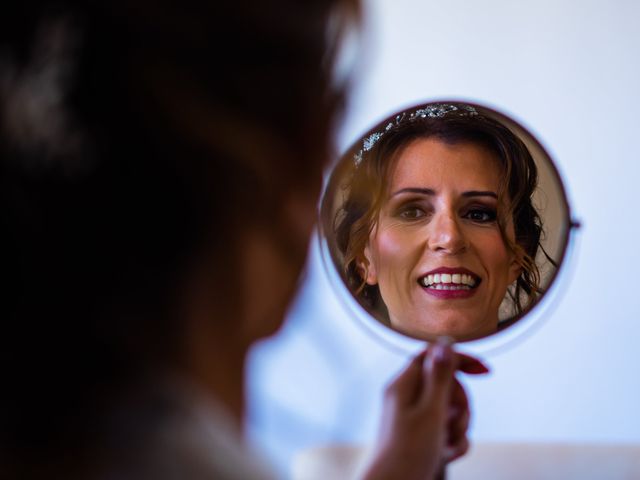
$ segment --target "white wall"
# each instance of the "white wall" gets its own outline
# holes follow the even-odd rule
[[[472,400],[473,418],[471,437],[475,440],[537,441],[640,442],[640,378],[636,348],[640,332],[640,151],[640,2],[617,0],[538,0],[534,3],[509,0],[452,0],[444,1],[372,0],[366,2],[365,50],[358,65],[359,84],[339,139],[342,149],[382,117],[408,104],[445,97],[484,103],[513,116],[531,130],[549,150],[564,175],[575,216],[583,222],[555,308],[539,316],[542,323],[535,333],[500,353],[486,357],[494,372],[484,379],[465,379]],[[296,450],[327,441],[369,442],[375,437],[382,387],[406,361],[406,355],[395,352],[368,336],[332,289],[314,243],[306,281],[280,336],[255,348],[249,370],[250,433],[283,473]]]

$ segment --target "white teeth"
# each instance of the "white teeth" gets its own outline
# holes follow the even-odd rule
[[[466,285],[453,285],[437,284],[434,286],[428,288],[434,288],[437,290],[469,290],[472,288]]]
[[[466,287],[474,287],[476,284],[476,280],[472,275],[455,273],[457,274],[448,274],[445,273],[441,274],[429,274],[422,278],[420,283],[424,286],[439,289],[451,289],[446,287],[450,285],[460,285]]]
[[[462,283],[471,287],[473,287],[476,285],[476,281],[474,277],[470,275],[463,275]]]

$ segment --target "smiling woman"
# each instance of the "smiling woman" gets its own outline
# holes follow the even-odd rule
[[[439,335],[448,335],[461,341],[485,337],[532,307],[543,291],[537,258],[541,253],[553,267],[556,263],[540,248],[542,221],[533,200],[538,183],[538,168],[526,144],[505,125],[474,106],[460,103],[434,103],[398,114],[371,132],[351,152],[346,175],[341,175],[339,207],[332,209],[329,221],[334,250],[347,285],[358,301],[393,329],[416,338],[431,339]]]
[[[419,338],[425,330],[431,335],[450,335],[458,339],[483,336],[497,330],[498,311],[508,286],[516,280],[522,269],[516,252],[522,256],[522,251],[508,248],[502,237],[497,215],[499,210],[509,208],[507,197],[499,208],[498,192],[500,188],[501,169],[495,155],[485,147],[471,143],[448,144],[438,138],[416,139],[399,151],[395,159],[387,194],[359,263],[359,268],[366,273],[365,284],[378,287],[388,310],[391,325],[399,331]],[[513,245],[515,238],[513,221],[507,217],[504,224],[505,234]]]

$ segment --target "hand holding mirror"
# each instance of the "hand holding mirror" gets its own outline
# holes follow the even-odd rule
[[[329,263],[355,301],[378,322],[412,338],[430,341],[443,334],[461,342],[483,338],[514,325],[538,305],[555,280],[565,255],[573,224],[562,181],[546,150],[521,124],[503,114],[481,105],[456,102],[434,102],[418,105],[393,114],[373,127],[342,156],[330,176],[321,204],[321,234],[328,252]]]

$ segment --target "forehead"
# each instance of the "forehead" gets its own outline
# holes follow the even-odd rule
[[[462,191],[469,190],[488,190],[497,191],[501,178],[501,170],[499,161],[493,152],[481,145],[469,142],[453,143],[446,143],[436,138],[414,139],[398,152],[392,172],[390,188],[393,192],[396,188],[416,187],[435,188],[451,188]]]

